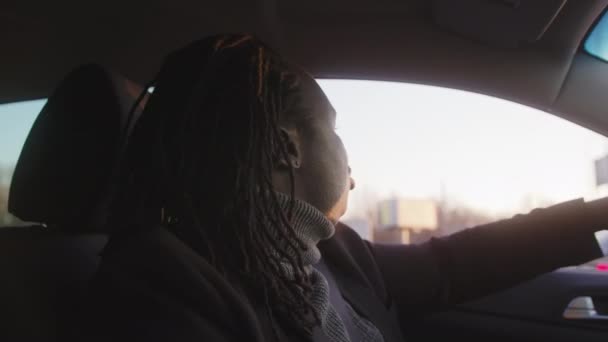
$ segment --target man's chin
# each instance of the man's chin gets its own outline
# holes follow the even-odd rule
[[[340,219],[344,216],[346,212],[346,208],[339,210],[335,210],[329,213],[326,213],[325,215],[328,220],[332,222],[332,224],[337,225],[340,221]]]

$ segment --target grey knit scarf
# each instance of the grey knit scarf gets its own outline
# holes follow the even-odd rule
[[[311,266],[321,261],[321,254],[317,246],[320,241],[331,237],[335,232],[335,226],[318,210],[308,203],[295,199],[292,225],[297,235],[308,247],[303,254],[303,261],[308,270],[313,288],[311,301],[321,322],[320,328],[325,336],[332,342],[352,342],[341,318],[330,302],[328,282],[324,275]],[[376,327],[370,322],[358,316],[356,312],[348,305],[350,317],[344,317],[344,319],[352,319],[355,326],[360,330],[365,342],[381,342],[383,339]],[[282,208],[287,209],[290,203],[290,196],[278,193],[279,198]],[[284,271],[293,272],[288,265],[284,265]]]

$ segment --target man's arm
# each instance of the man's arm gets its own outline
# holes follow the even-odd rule
[[[605,199],[589,203],[579,200],[568,202],[546,209],[537,209],[528,214],[466,230],[447,237],[436,239],[421,245],[389,245],[369,244],[389,290],[401,314],[418,314],[422,311],[433,311],[448,305],[478,298],[509,287],[564,266],[577,265],[603,256],[593,233],[608,226],[608,206]]]

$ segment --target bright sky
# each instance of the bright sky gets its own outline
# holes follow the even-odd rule
[[[593,31],[589,36],[585,43],[585,48],[589,53],[602,59],[608,62],[608,12],[606,12],[597,24]]]
[[[18,158],[20,151],[32,124],[43,105],[45,101],[39,100],[0,105],[0,168],[13,166]],[[8,182],[8,180],[0,179],[0,182]]]
[[[561,201],[583,196],[592,197],[597,195],[593,165],[593,161],[608,151],[608,139],[581,127],[543,112],[496,98],[455,90],[418,85],[363,81],[321,80],[321,84],[338,112],[338,131],[348,149],[354,176],[358,186],[351,196],[351,209],[347,215],[353,217],[359,214],[360,209],[374,200],[391,196],[439,198],[443,184],[444,193],[451,202],[460,203],[495,214],[515,213],[526,209],[536,201]],[[16,160],[28,130],[44,102],[32,102],[0,106],[0,165],[13,164]]]
[[[456,90],[419,85],[363,81],[321,80],[320,83],[338,112],[338,133],[344,140],[358,187],[351,195],[351,209],[347,215],[355,217],[368,200],[392,196],[440,198],[443,183],[444,194],[452,202],[457,202],[498,215],[520,212],[536,202],[540,205],[545,201],[562,201],[583,196],[592,197],[597,195],[593,161],[608,151],[608,139],[591,131],[544,112],[497,98]]]

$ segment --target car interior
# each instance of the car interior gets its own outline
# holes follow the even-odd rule
[[[102,230],[104,217],[103,213],[112,192],[111,184],[128,129],[128,113],[142,89],[130,81],[98,65],[89,64],[78,68],[69,74],[53,92],[32,128],[21,153],[11,185],[9,210],[25,221],[40,223],[32,226],[3,228],[0,249],[3,278],[0,289],[3,294],[2,316],[3,322],[12,322],[3,329],[5,335],[24,340],[43,339],[57,335],[61,320],[75,310],[79,293],[86,287],[86,280],[94,274],[99,255],[107,239]]]
[[[486,94],[537,108],[608,136],[608,62],[596,53],[590,53],[584,43],[608,10],[608,0],[474,0],[292,1],[261,0],[120,2],[113,0],[93,4],[67,0],[56,2],[1,3],[0,8],[0,34],[4,43],[0,61],[0,104],[47,98],[23,145],[10,186],[8,209],[12,214],[31,225],[0,228],[0,336],[1,340],[53,341],[83,302],[79,299],[95,269],[108,235],[103,229],[124,147],[143,107],[132,108],[168,52],[202,36],[222,32],[253,32],[289,59],[301,65],[317,78],[391,81],[431,85]],[[503,292],[438,313],[422,314],[403,331],[408,341],[426,341],[450,338],[482,339],[496,341],[605,341],[608,337],[608,275],[586,269],[564,268]]]

